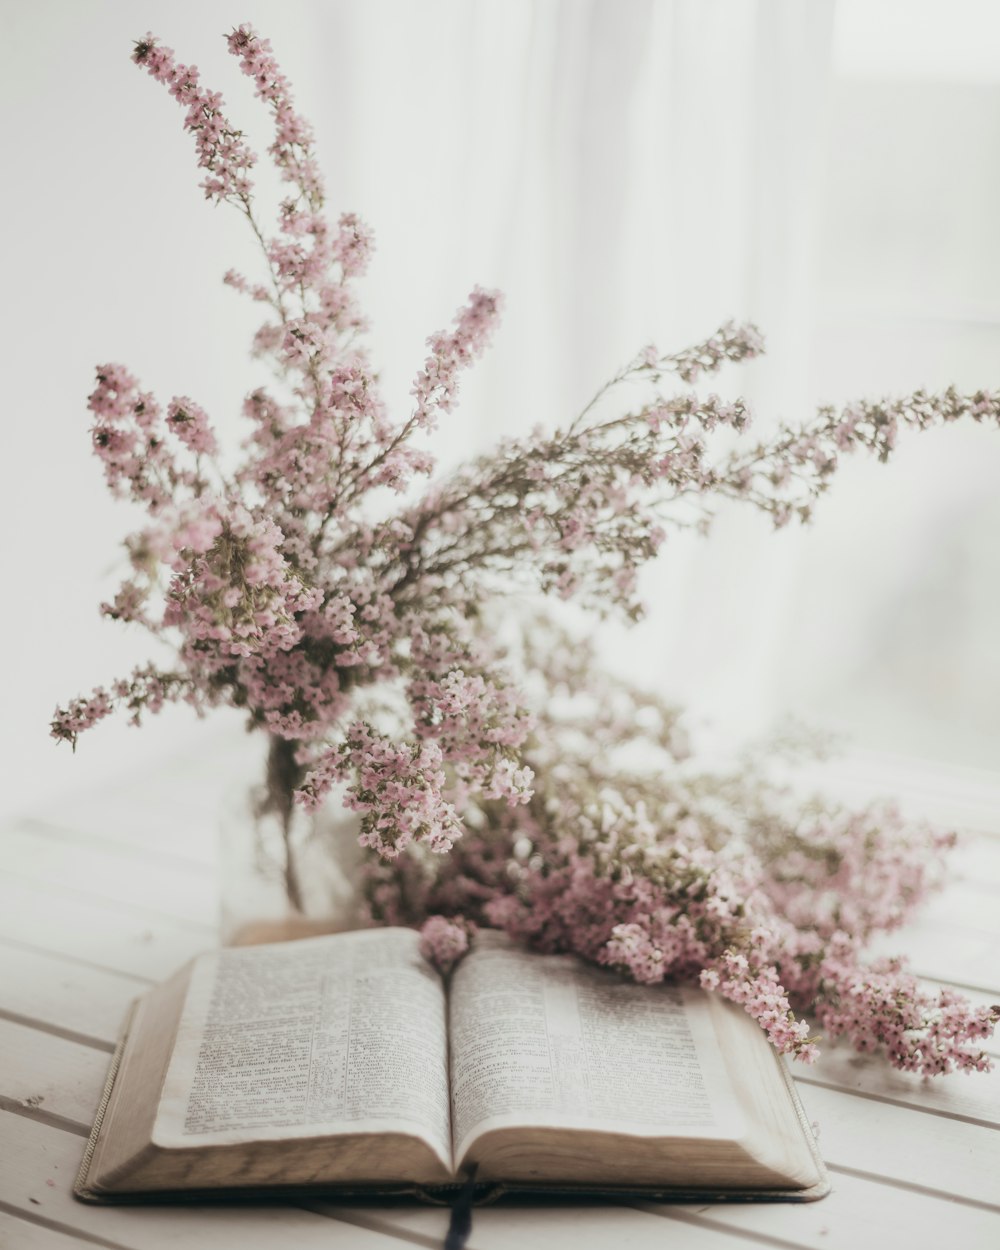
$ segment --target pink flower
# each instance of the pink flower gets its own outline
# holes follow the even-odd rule
[[[186,109],[185,126],[195,138],[199,166],[208,171],[202,185],[207,198],[218,201],[247,199],[252,189],[248,174],[257,158],[243,142],[241,132],[235,129],[222,113],[223,97],[201,87],[197,67],[178,64],[171,49],[161,46],[153,35],[147,35],[135,44],[133,60],[169,89],[171,95]]]
[[[300,791],[307,806],[315,806],[336,782],[347,782],[344,805],[362,814],[360,844],[373,848],[384,858],[393,859],[412,842],[420,842],[436,853],[446,852],[463,831],[456,812],[444,797],[445,778],[440,750],[434,743],[396,743],[360,721],[349,728],[344,743],[321,756],[306,779]]]
[[[437,413],[450,411],[456,401],[460,370],[475,361],[488,345],[498,321],[503,298],[498,291],[486,291],[477,287],[473,291],[467,304],[457,315],[452,333],[439,332],[428,339],[431,352],[416,380],[412,392],[418,402],[410,423],[419,428],[435,428]]]
[[[186,397],[172,399],[167,409],[166,424],[187,447],[196,453],[212,455],[218,450],[215,437],[209,426],[207,415],[202,408]]]
[[[420,947],[421,953],[443,973],[448,973],[469,949],[471,938],[475,936],[476,926],[462,917],[447,918],[443,916],[432,916],[425,921],[420,930],[421,938]]]

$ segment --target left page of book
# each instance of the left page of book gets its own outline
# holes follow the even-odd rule
[[[361,931],[274,945],[230,949],[199,959],[194,969],[152,1136],[158,1147],[178,1148],[354,1134],[404,1133],[423,1139],[449,1170],[451,1154],[445,993],[439,976],[419,953],[417,933],[404,928]]]

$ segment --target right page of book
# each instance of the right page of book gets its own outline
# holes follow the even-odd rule
[[[730,1081],[704,992],[662,986],[645,987],[625,982],[613,972],[588,965],[571,956],[546,956],[522,950],[497,933],[485,932],[454,973],[450,993],[450,1054],[454,1155],[458,1164],[478,1136],[496,1129],[523,1126],[612,1132],[651,1137],[737,1139],[746,1130],[745,1118]]]

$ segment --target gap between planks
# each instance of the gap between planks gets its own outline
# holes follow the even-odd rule
[[[206,940],[217,940],[218,924],[215,919],[198,919],[162,910],[146,903],[107,894],[81,885],[77,882],[55,881],[26,872],[19,872],[5,864],[2,870],[3,877],[16,885],[48,891],[57,896],[133,915],[142,919],[149,918],[160,920],[203,934]]]
[[[959,1198],[950,1192],[926,1185],[865,1170],[852,1168],[844,1165],[828,1164],[828,1170],[837,1174],[865,1180],[876,1179],[879,1183],[910,1192],[942,1199],[951,1202],[959,1202],[966,1206],[976,1208],[985,1212],[1000,1216],[1000,1203],[981,1200],[969,1197]]]
[[[41,946],[6,936],[0,934],[0,946],[33,954],[48,956],[55,955],[66,963],[97,972],[106,973],[132,981],[136,986],[136,993],[159,984],[157,979],[98,962],[82,956]]]

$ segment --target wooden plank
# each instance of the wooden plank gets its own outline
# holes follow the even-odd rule
[[[817,1119],[820,1127],[820,1146],[827,1163],[970,1200],[994,1205],[1000,1217],[1000,1134],[996,1130],[943,1117],[930,1117],[888,1104],[857,1098],[814,1086],[803,1093],[808,1115]]]
[[[959,986],[975,987],[987,994],[996,993],[1000,998],[1000,988],[997,984],[1000,973],[996,952],[996,938],[975,929],[966,929],[953,925],[928,922],[889,934],[881,935],[872,941],[868,949],[873,957],[904,955],[917,975],[940,981],[948,981]]]
[[[7,1250],[87,1250],[95,1243],[82,1240],[77,1237],[34,1223],[29,1220],[0,1211],[0,1246]]]
[[[980,890],[987,890],[1000,883],[1000,837],[966,835],[960,837],[958,845],[948,853],[947,860],[949,879]]]
[[[60,842],[89,846],[139,861],[147,865],[163,865],[204,875],[216,872],[215,862],[202,857],[187,855],[179,847],[184,843],[176,835],[184,828],[189,817],[179,808],[169,813],[163,813],[163,830],[150,829],[143,816],[130,809],[138,830],[134,838],[127,840],[110,836],[74,825],[29,817],[12,822],[5,827],[4,834],[17,830],[38,838],[45,838]]]
[[[822,1043],[820,1060],[809,1068],[796,1064],[792,1065],[793,1076],[804,1087],[803,1098],[806,1103],[811,1101],[810,1085],[821,1084],[867,1098],[904,1106],[940,1116],[951,1116],[981,1124],[1000,1127],[1000,1071],[989,1074],[954,1074],[948,1077],[930,1080],[894,1069],[881,1056],[859,1054],[843,1041]]]
[[[15,827],[0,835],[0,849],[5,870],[14,878],[53,885],[197,925],[209,933],[216,929],[218,907],[217,886],[214,874],[195,867],[172,866],[166,863],[144,866],[126,852],[96,844],[50,836],[36,828]]]
[[[9,1211],[48,1221],[64,1229],[104,1238],[120,1246],[144,1250],[273,1250],[279,1246],[295,1246],[297,1250],[327,1250],[338,1247],[349,1250],[400,1250],[400,1239],[387,1232],[372,1231],[329,1216],[293,1207],[254,1205],[103,1207],[79,1203],[72,1197],[71,1187],[84,1147],[82,1139],[14,1114],[0,1112],[0,1135],[5,1163],[0,1179],[0,1199]]]
[[[218,858],[218,800],[212,800],[203,804],[185,800],[180,793],[155,803],[144,790],[135,788],[93,799],[82,799],[41,810],[17,824],[73,834],[87,840],[95,840],[127,852],[147,853],[151,849],[182,864],[204,869],[214,869]]]
[[[668,1226],[647,1212],[630,1205],[588,1200],[539,1199],[530,1203],[504,1198],[498,1204],[478,1208],[473,1212],[472,1230],[468,1250],[511,1250],[512,1246],[550,1250],[661,1250],[666,1246],[682,1246],[686,1250],[734,1250],[754,1244],[728,1229],[716,1229],[704,1224],[675,1222]],[[399,1237],[407,1236],[430,1250],[440,1250],[449,1218],[444,1210],[415,1205],[377,1210],[363,1208],[361,1216],[366,1224],[393,1231]],[[309,1209],[346,1214],[337,1204],[315,1203]]]
[[[7,1020],[0,1019],[0,1095],[32,1112],[53,1116],[82,1128],[88,1128],[92,1122],[103,1088],[111,1057],[108,1053]]]
[[[920,908],[914,918],[915,924],[930,923],[955,925],[1000,937],[1000,909],[995,888],[991,885],[978,880],[970,881],[955,880],[950,882],[938,893],[932,895]]]
[[[5,945],[2,952],[4,971],[4,990],[2,1014],[37,1022],[58,1035],[75,1034],[111,1048],[115,1044],[126,1009],[143,987],[132,978],[71,963],[59,957]]]
[[[909,1245],[955,1244],[976,1247],[994,1245],[1000,1232],[1000,1217],[971,1206],[854,1177],[834,1175],[834,1192],[817,1203],[718,1204],[682,1205],[644,1203],[624,1204],[551,1200],[527,1202],[513,1198],[474,1211],[470,1250],[508,1250],[516,1246],[544,1246],[549,1250],[604,1250],[608,1247],[636,1250],[659,1250],[666,1245],[727,1250],[758,1245],[823,1250],[883,1250],[909,1238]],[[378,1219],[400,1233],[407,1232],[429,1246],[438,1246],[442,1228],[438,1212],[415,1207],[392,1209]],[[654,1218],[644,1223],[633,1218],[639,1213]],[[920,1240],[913,1241],[914,1229],[920,1229]],[[317,1203],[326,1211],[337,1208]]]
[[[950,767],[939,762],[915,760],[909,758],[854,753],[822,763],[796,768],[792,775],[795,785],[805,789],[819,790],[847,804],[862,804],[876,800],[890,799],[897,802],[904,813],[915,819],[924,819],[946,827],[979,831],[988,834],[1000,834],[1000,773]]]
[[[45,883],[0,876],[0,937],[59,955],[72,956],[112,970],[155,981],[164,980],[188,959],[212,945],[211,934],[165,917],[111,907],[106,902],[58,891]]]
[[[803,1247],[812,1250],[880,1250],[901,1245],[930,1246],[937,1244],[984,1247],[996,1245],[1000,1236],[1000,1216],[969,1205],[852,1176],[834,1174],[832,1194],[817,1202],[803,1204],[691,1205],[677,1208],[665,1205],[641,1204],[642,1208],[670,1222],[661,1244],[667,1244],[675,1234],[673,1221],[683,1220],[699,1226],[727,1230],[767,1244]],[[912,1240],[919,1229],[919,1241]]]
[[[216,865],[219,815],[227,796],[262,779],[265,747],[262,734],[254,743],[239,726],[229,725],[208,733],[196,727],[193,734],[195,744],[171,756],[162,765],[122,779],[113,786],[81,784],[78,791],[41,801],[31,813],[37,820],[136,849],[155,847],[208,867]]]

